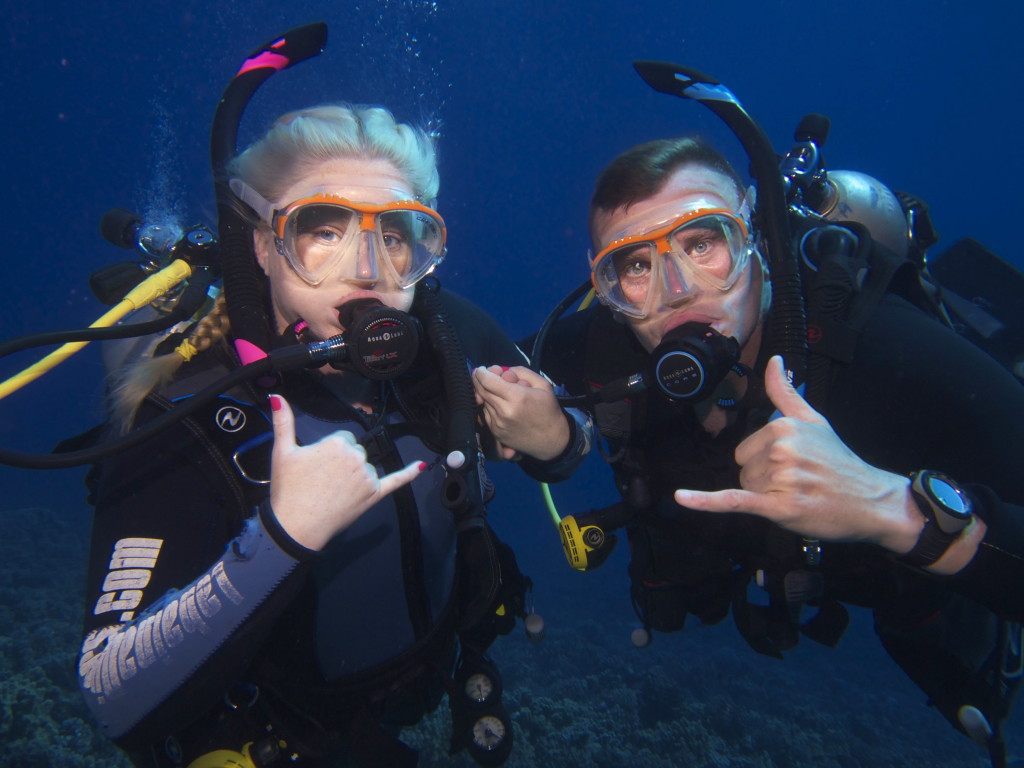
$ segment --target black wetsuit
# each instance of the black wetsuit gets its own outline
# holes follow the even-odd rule
[[[439,489],[445,473],[435,440],[444,433],[435,422],[410,431],[391,384],[382,384],[376,415],[362,414],[334,396],[313,371],[288,376],[283,391],[296,413],[297,440],[304,445],[340,428],[359,436],[385,421],[396,426],[395,451],[375,461],[382,475],[419,458],[431,466],[411,484],[378,503],[317,554],[292,541],[277,523],[267,501],[267,461],[244,461],[268,436],[269,420],[251,393],[232,391],[196,418],[99,465],[93,489],[96,510],[87,585],[86,636],[78,666],[82,689],[102,728],[141,763],[174,764],[176,750],[184,753],[184,763],[212,749],[238,749],[260,736],[267,723],[306,759],[330,752],[356,732],[365,739],[372,720],[384,717],[398,724],[413,722],[440,697],[439,684],[451,662],[459,613],[456,585],[456,528],[452,512],[442,506]],[[522,365],[524,357],[484,312],[449,292],[440,296],[470,364]],[[210,353],[184,365],[178,381],[161,394],[168,400],[188,395],[225,371]],[[563,479],[582,457],[587,439],[577,431],[566,452],[552,462],[525,462],[525,469],[551,480]],[[242,418],[264,421],[240,450],[246,480],[218,445],[217,429],[234,430]],[[418,412],[433,412],[442,391],[431,387],[429,374],[411,396]],[[150,402],[140,418],[150,418],[160,410]]]
[[[821,573],[825,591],[812,602],[823,607],[843,602],[875,608],[883,641],[909,673],[935,697],[949,681],[928,682],[934,662],[914,670],[914,646],[894,637],[899,633],[920,631],[940,613],[954,594],[964,595],[1005,620],[1021,622],[1024,612],[1024,388],[996,361],[909,303],[892,295],[885,297],[859,335],[851,363],[834,367],[825,414],[841,439],[867,463],[902,475],[921,468],[943,471],[968,487],[989,530],[973,562],[953,577],[937,577],[904,565],[877,545],[823,543],[820,568],[809,567],[800,539],[758,516],[711,514],[682,509],[671,499],[674,489],[715,490],[740,487],[733,451],[742,439],[762,425],[774,410],[763,391],[765,358],[759,361],[734,422],[714,438],[700,426],[691,407],[677,407],[647,392],[635,398],[628,449],[614,465],[618,487],[638,510],[628,522],[634,602],[647,624],[664,631],[679,630],[689,613],[707,622],[718,622],[732,611],[739,629],[755,649],[776,656],[799,638],[793,618],[752,607],[755,581],[765,584],[780,604]],[[607,308],[600,305],[564,318],[553,327],[540,365],[574,395],[647,368],[649,358],[627,325],[616,322]],[[832,643],[845,624],[833,611],[823,625],[803,632]],[[640,475],[641,493],[629,482]],[[786,583],[789,574],[798,574],[800,581]]]

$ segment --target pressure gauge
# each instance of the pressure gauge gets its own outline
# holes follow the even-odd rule
[[[473,742],[475,746],[488,752],[495,752],[502,746],[506,737],[506,726],[497,716],[487,715],[478,719],[473,727]]]
[[[490,677],[483,673],[474,673],[466,681],[464,688],[465,695],[472,701],[478,703],[482,703],[488,700],[492,695],[494,688],[493,683]]]

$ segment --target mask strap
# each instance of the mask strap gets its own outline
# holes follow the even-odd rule
[[[260,218],[265,223],[269,225],[272,220],[274,211],[274,206],[254,189],[240,179],[233,178],[229,180],[229,186],[231,190],[236,196],[250,207]]]
[[[752,235],[751,228],[751,216],[756,203],[756,188],[752,185],[747,188],[737,212],[738,216],[743,220],[747,228],[748,235]]]

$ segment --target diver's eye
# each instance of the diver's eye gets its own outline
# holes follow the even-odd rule
[[[610,255],[611,261],[619,291],[627,302],[637,304],[643,304],[650,286],[652,267],[652,247],[650,243],[643,244],[624,247]]]
[[[639,259],[630,259],[621,266],[620,273],[620,277],[627,278],[635,278],[645,276],[650,270],[650,261]]]
[[[405,240],[399,233],[383,233],[382,237],[385,247],[390,251],[402,248],[405,244]]]
[[[691,246],[691,255],[702,256],[708,253],[714,245],[710,240],[702,240],[695,243]]]
[[[673,234],[674,248],[680,250],[688,256],[694,264],[718,277],[724,278],[732,270],[733,260],[729,237],[721,226],[702,226],[679,229]]]
[[[649,243],[622,247],[610,255],[615,272],[619,279],[625,279],[642,277],[650,272],[651,268],[652,248]]]
[[[338,242],[341,236],[340,233],[333,229],[326,227],[324,227],[309,234],[319,243],[325,245],[332,245]]]

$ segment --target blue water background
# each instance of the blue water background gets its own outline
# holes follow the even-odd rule
[[[271,79],[251,103],[241,130],[244,144],[284,110],[335,100],[386,104],[403,120],[428,124],[441,132],[441,210],[449,226],[449,258],[438,273],[444,283],[486,306],[514,338],[532,332],[555,303],[586,276],[586,208],[594,177],[613,155],[642,140],[696,131],[716,141],[742,169],[746,161],[730,133],[702,106],[654,93],[632,72],[633,59],[661,59],[696,67],[729,85],[783,153],[802,114],[819,111],[833,120],[825,155],[831,167],[866,171],[929,202],[944,245],[970,235],[1019,266],[1020,195],[1019,11],[997,2],[868,0],[855,4],[762,0],[621,3],[368,0],[359,3],[171,2],[7,3],[2,28],[3,178],[5,185],[1,336],[87,324],[104,311],[86,287],[90,272],[127,256],[100,239],[97,222],[109,207],[120,206],[186,223],[215,222],[208,163],[209,124],[220,93],[246,53],[275,34],[308,21],[327,20],[331,30],[325,54]],[[636,728],[615,714],[616,701],[645,692],[636,704],[662,710],[641,721],[660,734],[655,752],[660,765],[985,765],[978,751],[951,729],[878,648],[867,616],[856,614],[853,628],[835,652],[803,646],[784,664],[755,655],[740,642],[730,623],[662,637],[643,655],[629,647],[631,616],[623,551],[599,572],[583,575],[569,570],[535,485],[502,466],[493,520],[536,582],[535,601],[551,627],[546,644],[528,647],[519,635],[501,641],[508,686],[515,686],[524,753],[555,767],[595,760],[635,743]],[[24,687],[58,668],[69,690],[80,608],[66,609],[39,585],[78,584],[89,522],[79,469],[45,474],[0,467],[0,509],[10,516],[6,572],[26,589],[6,593],[0,637],[6,663]],[[1,405],[0,445],[40,451],[102,419],[102,362],[91,347]],[[554,494],[564,514],[612,501],[608,476],[596,460]],[[16,650],[40,615],[49,617],[39,656]],[[22,716],[7,687],[4,728]],[[35,359],[21,354],[3,363],[5,377]],[[726,757],[721,744],[741,745],[749,758]],[[699,740],[694,752],[672,750],[680,739]],[[25,764],[0,750],[0,764]],[[821,717],[834,718],[834,727],[820,734]],[[670,729],[689,718],[683,736]]]

